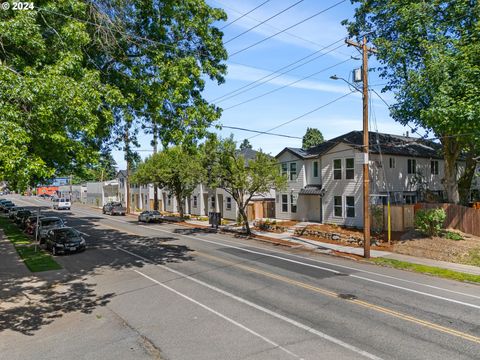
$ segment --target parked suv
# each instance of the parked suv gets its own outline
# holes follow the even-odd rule
[[[52,229],[65,227],[65,224],[61,218],[57,217],[44,217],[39,220],[38,230],[39,238],[39,242],[43,244],[47,235],[48,231]]]
[[[122,205],[120,202],[111,202],[106,204],[105,204],[102,209],[102,211],[104,214],[115,215],[125,215],[126,211],[126,210]]]
[[[53,209],[61,210],[62,209],[70,210],[71,204],[69,199],[63,198],[58,198],[53,200]]]
[[[143,211],[140,215],[139,213],[138,220],[140,222],[144,222],[148,223],[153,222],[158,222],[162,220],[162,216],[159,211],[155,210],[151,210],[153,211]]]

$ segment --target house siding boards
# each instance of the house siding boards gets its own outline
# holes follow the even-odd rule
[[[363,179],[362,168],[362,164],[356,160],[361,152],[348,145],[342,143],[333,147],[326,153],[322,155],[322,165],[321,170],[323,183],[323,187],[325,193],[322,199],[322,204],[323,222],[354,227],[359,227],[363,226],[362,185]],[[353,196],[355,205],[355,217],[346,217],[346,196]],[[353,159],[354,165],[354,179],[346,179],[346,159]],[[342,200],[342,216],[334,216],[334,202],[335,196],[340,196]],[[340,160],[342,165],[341,170],[341,179],[334,180],[334,160]]]
[[[299,206],[305,207],[304,203],[298,204],[299,197],[298,194],[301,189],[304,188],[307,182],[306,177],[305,161],[299,157],[293,154],[289,151],[283,151],[277,159],[280,164],[285,163],[288,165],[287,169],[287,185],[285,190],[277,194],[275,206],[275,217],[279,219],[284,219],[301,220],[302,218],[300,213],[298,212]],[[283,211],[282,206],[282,195],[287,195],[288,203],[288,208],[286,212]],[[295,162],[297,175],[294,179],[291,179],[291,169],[290,164]],[[292,212],[292,195],[297,197],[297,212]]]

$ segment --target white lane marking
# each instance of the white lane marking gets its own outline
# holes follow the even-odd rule
[[[149,259],[119,247],[117,249],[148,262],[191,281],[215,291],[221,294],[265,313],[279,319],[317,336],[325,340],[329,341],[358,354],[373,360],[382,360],[382,359],[374,355],[345,342],[299,322],[261,306],[243,298],[237,296],[231,293],[199,280],[181,272],[160,264],[156,263]],[[168,288],[167,286],[149,277],[150,280],[154,281],[158,284]],[[145,275],[136,270],[134,271],[146,277],[148,276]]]
[[[315,265],[294,260],[261,252],[256,252],[243,248],[219,242],[203,239],[188,235],[175,233],[170,231],[151,226],[138,225],[152,230],[189,238],[199,241],[206,242],[222,246],[239,249],[245,252],[253,252],[268,257],[274,257],[284,261],[297,263],[304,266],[317,268],[336,273],[341,273],[332,269],[320,267]],[[370,282],[411,292],[449,302],[451,302],[470,307],[480,309],[479,305],[472,304],[449,298],[397,285],[352,274],[345,274],[351,277]],[[340,267],[360,272],[368,273],[372,275],[387,277],[395,280],[407,282],[422,286],[428,287],[447,292],[454,293],[458,295],[471,297],[476,299],[480,299],[480,297],[470,294],[464,293],[420,283],[414,282],[372,272],[350,267],[307,258],[295,256],[306,260],[328,264],[328,265]],[[116,221],[125,224],[129,222],[102,216],[104,218],[112,221]],[[273,250],[271,252],[279,253]],[[88,214],[87,212],[79,211]]]
[[[155,283],[193,303],[218,316],[221,318],[259,338],[279,349],[289,354],[296,358],[303,360],[301,357],[285,348],[273,341],[265,337],[251,329],[219,312],[178,291],[164,284],[141,272],[137,270],[133,270],[133,271],[151,281]]]

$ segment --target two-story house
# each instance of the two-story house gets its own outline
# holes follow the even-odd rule
[[[363,221],[363,145],[363,132],[353,131],[306,150],[297,148],[285,148],[276,157],[280,164],[281,170],[288,180],[287,190],[276,194],[276,218],[294,220],[323,222],[355,227],[362,227]],[[441,152],[441,145],[431,141],[405,136],[382,134],[371,132],[369,136],[369,166],[371,203],[385,202],[388,195],[393,203],[416,203],[420,197],[437,195],[442,197],[443,191],[444,162]]]

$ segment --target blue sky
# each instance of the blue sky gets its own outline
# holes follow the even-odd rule
[[[340,24],[343,19],[353,19],[354,7],[348,0],[307,21],[244,51],[235,53],[336,4],[340,0],[304,0],[283,13],[237,38],[233,38],[288,7],[298,2],[298,0],[270,0],[253,12],[223,29],[225,46],[230,56],[227,61],[228,71],[225,83],[219,86],[213,83],[208,83],[204,93],[206,99],[215,103],[224,110],[218,123],[224,125],[266,131],[282,123],[301,117],[271,132],[299,137],[304,135],[307,127],[318,128],[327,139],[355,130],[362,130],[362,98],[360,93],[355,92],[306,116],[301,116],[352,91],[344,81],[329,79],[333,74],[351,81],[351,70],[361,67],[361,61],[351,57],[361,58],[359,52],[354,48],[345,46],[344,40],[347,36],[346,29]],[[253,147],[275,155],[285,147],[301,147],[301,139],[262,135],[225,128],[217,132],[225,137],[233,133],[238,143],[248,137]],[[389,133],[402,134],[409,130],[391,119],[387,107],[376,95],[372,93],[371,112],[371,129]],[[218,24],[219,29],[266,1],[264,0],[206,0],[211,6],[223,8],[228,16],[227,22]],[[268,81],[254,88],[247,87],[243,93],[234,93],[230,98],[224,96],[308,55],[312,61],[291,71]],[[380,93],[383,81],[373,71],[369,73],[369,85]],[[142,158],[150,154],[150,137],[140,136]],[[126,168],[123,153],[116,151],[113,155],[120,168]],[[388,103],[393,103],[393,94],[386,93],[381,96]],[[376,64],[375,58],[371,56],[369,65],[373,68]],[[320,52],[324,47],[336,43]]]

